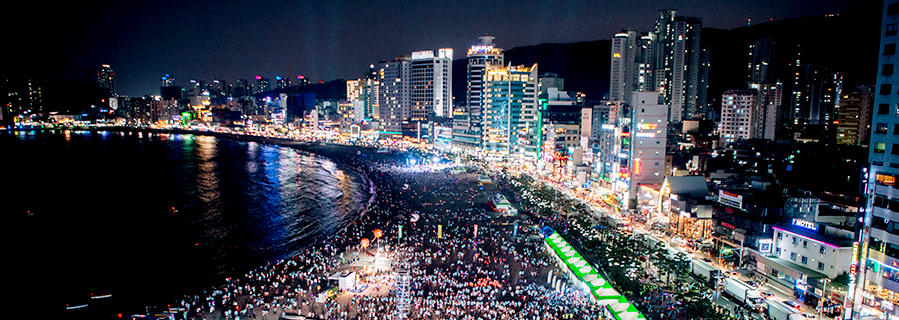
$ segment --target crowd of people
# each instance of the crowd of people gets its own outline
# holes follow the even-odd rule
[[[376,187],[376,196],[368,210],[346,229],[322,242],[314,244],[292,258],[273,262],[237,277],[227,279],[224,284],[198,293],[184,296],[178,303],[184,310],[179,317],[190,319],[276,319],[285,312],[315,319],[398,319],[399,293],[395,285],[397,269],[407,270],[411,278],[408,293],[412,300],[404,317],[411,319],[599,319],[602,307],[589,301],[585,292],[572,287],[554,288],[547,283],[547,275],[566,276],[543,247],[537,222],[526,216],[507,217],[493,212],[488,204],[499,185],[479,185],[476,174],[467,172],[454,174],[447,169],[435,169],[417,164],[413,165],[399,157],[367,151],[356,153],[354,149],[336,146],[306,146],[312,151],[330,158],[344,168],[359,171],[368,177]],[[373,239],[373,229],[384,230],[378,248],[391,248],[379,253],[392,260],[392,270],[366,270],[372,273],[356,284],[356,290],[340,291],[333,295],[322,295],[335,286],[327,277],[341,270],[362,271],[357,253],[370,254],[382,249],[360,247],[361,238]],[[403,226],[402,239],[399,233],[399,225]]]

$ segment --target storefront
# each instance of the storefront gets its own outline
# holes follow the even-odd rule
[[[698,205],[693,201],[685,201],[671,200],[671,209],[668,216],[669,220],[669,231],[679,236],[689,240],[707,239],[711,237],[715,229],[715,224],[711,212],[711,205]]]
[[[769,284],[775,284],[785,290],[791,291],[796,299],[802,301],[807,305],[818,307],[819,301],[824,294],[824,279],[828,279],[826,275],[819,273],[786,260],[771,256],[757,255],[757,274],[766,276]]]

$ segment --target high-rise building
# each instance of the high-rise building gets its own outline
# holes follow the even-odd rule
[[[480,44],[472,46],[467,52],[468,59],[467,70],[467,86],[465,104],[458,110],[454,111],[453,138],[453,145],[455,150],[472,154],[479,152],[482,146],[482,126],[481,122],[482,114],[481,106],[483,79],[487,69],[494,67],[502,67],[504,63],[504,55],[502,49],[494,47],[492,36],[482,36]]]
[[[233,88],[233,96],[234,96],[238,98],[249,96],[251,93],[249,83],[247,79],[238,79],[236,82],[235,86]]]
[[[210,95],[214,97],[221,97],[226,96],[227,91],[228,87],[226,82],[223,80],[214,79],[211,84],[208,88]]]
[[[275,76],[277,87],[279,89],[284,89],[288,88],[288,79],[280,77],[281,76]]]
[[[205,81],[192,79],[189,81],[190,85],[188,87],[188,96],[201,96],[208,95],[208,90]]]
[[[665,54],[671,55],[671,69],[666,71],[666,76],[671,88],[666,94],[665,102],[669,104],[669,122],[680,123],[684,119],[702,118],[705,114],[700,114],[698,103],[700,84],[699,78],[701,66],[701,33],[702,23],[700,18],[677,16],[670,27],[673,27],[670,41],[673,49]]]
[[[724,92],[722,96],[721,119],[719,127],[719,140],[721,146],[741,140],[746,140],[755,138],[757,125],[755,117],[758,107],[758,90],[729,90]]]
[[[495,161],[510,160],[516,154],[524,156],[524,145],[519,142],[519,133],[524,132],[533,127],[537,120],[537,87],[538,69],[536,64],[530,67],[520,66],[512,66],[504,68],[490,68],[482,78],[482,97],[481,102],[483,118],[482,123],[484,132],[483,137],[483,149],[482,154],[486,159]]]
[[[116,92],[115,87],[114,76],[114,72],[111,67],[111,66],[107,64],[103,64],[97,71],[96,76],[97,82],[100,88],[109,90],[109,96],[114,96]]]
[[[254,93],[252,94],[256,94],[268,91],[270,90],[270,82],[268,78],[264,78],[260,76],[257,75],[256,78],[257,82]]]
[[[661,185],[664,178],[666,156],[668,107],[660,102],[659,92],[633,92],[630,108],[631,127],[626,138],[622,131],[622,139],[629,138],[629,151],[626,156],[630,160],[626,170],[627,176],[626,182],[629,202],[628,208],[634,209],[640,185]]]
[[[346,89],[346,97],[348,101],[363,101],[363,96],[362,92],[364,87],[360,86],[360,82],[364,84],[364,79],[355,79],[351,80],[347,80],[346,83],[347,88]]]
[[[709,70],[708,58],[709,50],[702,47],[702,23],[701,18],[676,16],[676,10],[661,10],[653,32],[642,35],[633,30],[626,30],[614,36],[611,47],[610,100],[628,102],[633,91],[657,91],[663,99],[662,103],[669,106],[669,122],[679,123],[686,119],[706,118],[708,111],[707,91]]]
[[[166,74],[162,77],[161,82],[161,86],[164,87],[169,87],[174,86],[175,78],[173,77],[169,74]]]
[[[875,95],[875,85],[861,85],[856,88],[857,92],[860,94],[859,127],[859,145],[866,147],[870,144],[871,128],[871,121],[873,114]]]
[[[397,137],[401,137],[403,123],[409,120],[411,111],[410,104],[410,79],[411,57],[407,56],[403,56],[390,61],[383,61],[378,64],[378,80],[379,84],[378,95],[380,126],[382,134]]]
[[[671,89],[670,76],[672,65],[672,57],[671,53],[673,49],[673,30],[672,26],[677,10],[665,9],[659,11],[659,17],[656,22],[653,32],[656,36],[656,44],[652,45],[653,51],[653,59],[652,68],[653,86],[654,90],[659,92],[661,96],[666,97],[669,93]]]
[[[634,30],[625,30],[617,34],[612,40],[612,47],[610,78],[610,100],[626,102],[631,100],[631,94],[635,91],[655,91],[654,60],[654,50],[657,40],[657,35],[653,33],[640,35]]]
[[[851,93],[845,94],[841,97],[840,102],[836,107],[837,121],[837,125],[836,138],[837,144],[854,145],[859,145],[859,134],[860,126],[859,124],[861,107],[861,93],[856,91]]]
[[[452,117],[452,68],[453,50],[449,48],[443,48],[435,51],[431,50],[412,52],[411,75],[411,121],[418,122],[424,122],[428,120],[429,115],[447,118]]]
[[[782,109],[783,85],[779,82],[771,84],[751,84],[749,88],[758,91],[757,106],[752,117],[754,132],[752,138],[760,139],[775,140],[780,130],[779,121],[779,115]]]
[[[352,101],[359,101],[363,102],[363,110],[362,114],[364,119],[380,119],[380,113],[378,99],[379,87],[380,81],[375,77],[379,73],[370,73],[370,75],[375,75],[347,81],[347,100]],[[371,68],[375,68],[373,64]]]
[[[850,292],[845,303],[852,306],[843,319],[858,319],[863,307],[865,312],[876,318],[891,318],[899,315],[899,308],[893,308],[893,304],[899,293],[899,279],[895,276],[897,272],[896,265],[899,260],[899,240],[894,233],[896,221],[899,221],[899,193],[896,182],[899,172],[899,111],[899,96],[896,89],[899,85],[895,72],[895,67],[899,62],[899,57],[896,53],[896,47],[899,40],[899,0],[885,0],[883,10],[879,56],[876,84],[876,95],[874,100],[873,129],[870,137],[869,158],[870,167],[865,171],[867,182],[864,186],[866,200],[865,207],[859,211],[863,216],[858,219],[865,225],[860,228],[859,242],[853,247],[858,250],[858,258],[854,255],[852,270],[858,270],[858,274],[850,275]]]

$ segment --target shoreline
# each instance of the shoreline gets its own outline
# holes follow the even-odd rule
[[[488,203],[496,192],[509,192],[505,183],[483,185],[478,183],[479,173],[452,174],[445,170],[422,170],[425,166],[407,165],[402,153],[378,154],[374,148],[210,132],[128,129],[114,131],[209,135],[239,141],[248,141],[285,147],[327,158],[339,166],[367,176],[376,189],[373,202],[348,226],[317,242],[311,242],[296,255],[288,258],[271,260],[241,276],[229,277],[199,292],[183,292],[183,298],[170,300],[169,306],[182,308],[177,312],[179,319],[232,319],[241,311],[240,319],[250,314],[258,318],[272,319],[287,311],[298,312],[311,318],[374,319],[374,310],[394,310],[398,296],[394,290],[396,273],[391,272],[368,274],[370,287],[364,288],[362,293],[341,293],[336,300],[317,301],[316,296],[330,286],[329,276],[335,272],[351,268],[347,260],[357,261],[360,252],[369,252],[360,247],[359,239],[372,237],[374,228],[384,232],[377,246],[392,246],[390,270],[396,267],[409,270],[414,280],[409,318],[436,319],[470,317],[508,320],[519,316],[552,314],[556,320],[575,314],[593,317],[598,315],[599,309],[587,301],[579,291],[554,289],[545,282],[562,276],[543,250],[536,228],[541,220],[526,213],[516,216],[505,216],[492,210]],[[145,309],[150,314],[166,309],[160,306]],[[411,220],[413,213],[422,217],[417,223]],[[400,240],[398,225],[405,226]]]
[[[336,169],[349,172],[359,177],[358,191],[363,194],[359,208],[345,224],[335,231],[328,233],[323,233],[318,237],[310,239],[294,252],[283,255],[273,255],[256,265],[251,265],[246,269],[228,271],[224,273],[212,276],[186,287],[189,290],[175,292],[144,301],[134,300],[120,301],[116,310],[126,316],[134,314],[145,314],[145,311],[167,305],[185,295],[194,295],[210,289],[224,286],[230,278],[237,277],[252,271],[302,256],[307,251],[314,250],[323,243],[335,241],[345,234],[362,219],[369,214],[381,191],[387,188],[384,184],[386,180],[372,178],[372,170],[367,170],[362,163],[354,162],[348,159],[349,152],[340,153],[341,150],[363,150],[375,156],[375,149],[351,146],[333,145],[321,146],[317,143],[262,137],[227,134],[212,132],[198,132],[183,130],[163,130],[132,128],[113,128],[88,130],[72,128],[68,129],[34,129],[0,130],[1,131],[40,131],[58,133],[68,131],[146,133],[209,136],[239,142],[251,142],[291,149],[304,155],[318,157],[333,163]],[[79,312],[67,312],[61,313],[81,319]],[[92,313],[82,318],[97,318],[97,314]],[[382,216],[381,219],[391,217]],[[348,193],[337,199],[345,197]]]

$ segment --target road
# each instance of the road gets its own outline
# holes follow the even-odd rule
[[[551,181],[540,179],[541,182],[552,187],[566,195],[571,199],[575,199],[586,205],[596,219],[604,219],[606,216],[615,214],[606,208],[595,205],[583,199],[569,190],[562,188],[555,183]],[[778,301],[794,301],[801,304],[800,312],[809,314],[816,315],[815,308],[804,304],[794,298],[792,292],[788,292],[774,285],[768,284],[761,284],[758,289],[761,292],[770,292],[774,294],[774,298]],[[696,259],[706,258],[712,261],[711,264],[720,270],[724,270],[727,272],[737,271],[726,266],[723,267],[719,265],[717,259],[699,250],[695,250],[689,258]],[[635,221],[631,221],[633,229],[640,229],[645,233],[653,234],[655,237],[664,240],[668,245],[670,237],[646,230],[644,225]],[[715,301],[716,304],[729,310],[736,310],[736,304],[722,294],[719,299]],[[750,272],[748,270],[742,269],[736,277],[743,281],[753,281],[749,276]],[[765,318],[760,313],[753,313],[751,318],[761,320]],[[833,318],[821,315],[823,320],[832,320]],[[690,282],[695,282],[693,279],[689,279]]]

